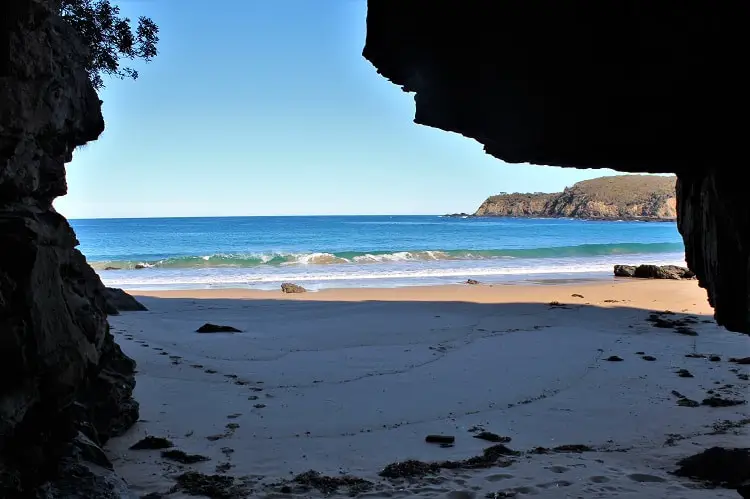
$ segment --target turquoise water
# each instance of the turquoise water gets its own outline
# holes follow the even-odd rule
[[[134,289],[164,289],[242,287],[253,289],[276,289],[282,281],[295,281],[309,288],[422,285],[456,283],[471,277],[487,282],[582,278],[609,278],[614,263],[633,263],[684,264],[684,246],[674,223],[613,222],[552,219],[454,218],[431,216],[324,216],[318,217],[252,217],[71,220],[81,242],[80,248],[106,284]]]

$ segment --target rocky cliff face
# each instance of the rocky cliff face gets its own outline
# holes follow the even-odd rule
[[[534,217],[561,217],[614,220],[622,219],[639,220],[676,220],[676,210],[675,177],[631,175],[622,176],[605,177],[579,182],[559,193],[549,194],[544,193],[528,194],[506,194],[489,197],[477,210],[475,216]]]
[[[415,95],[416,123],[459,133],[479,141],[488,153],[513,164],[522,162],[573,167],[608,167],[625,172],[677,173],[678,226],[686,243],[688,262],[707,291],[719,323],[732,330],[750,333],[749,297],[750,261],[748,210],[733,175],[742,170],[746,153],[744,130],[726,115],[745,116],[750,108],[747,89],[750,79],[742,66],[746,15],[741,4],[682,4],[680,10],[665,2],[589,3],[584,10],[565,2],[548,3],[524,2],[445,4],[415,1],[371,0],[368,4],[366,44],[363,53],[381,75]]]
[[[134,384],[134,363],[121,352],[109,331],[106,314],[107,304],[103,285],[77,248],[78,242],[68,222],[52,208],[52,200],[66,193],[65,167],[75,147],[97,138],[104,128],[99,99],[81,66],[79,57],[84,51],[71,29],[58,18],[53,0],[8,0],[3,4],[0,37],[0,55],[0,372],[0,497],[119,497],[125,494],[123,483],[107,473],[107,461],[97,446],[128,428],[138,418],[138,405],[131,397]],[[70,488],[64,481],[75,476],[77,486]]]

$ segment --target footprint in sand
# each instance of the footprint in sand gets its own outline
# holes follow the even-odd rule
[[[218,372],[215,370],[211,369],[207,369],[203,371],[208,374],[215,374]]]
[[[611,479],[605,476],[592,476],[588,478],[590,479],[589,480],[595,483],[608,483]]]
[[[567,487],[572,485],[574,483],[564,480],[558,480],[556,481],[539,484],[537,484],[537,487],[544,489],[552,488]]]
[[[492,482],[496,482],[515,478],[515,476],[511,474],[494,474],[486,477],[486,480]]]
[[[198,369],[202,369],[205,367],[201,364],[191,364],[190,367]]]
[[[558,474],[566,472],[570,470],[570,469],[564,466],[551,466],[546,468],[554,473],[558,473]]]

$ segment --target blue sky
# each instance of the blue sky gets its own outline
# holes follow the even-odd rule
[[[484,154],[479,144],[461,136],[413,124],[414,98],[382,78],[361,55],[365,34],[366,0],[227,0],[217,3],[189,0],[117,0],[126,16],[150,15],[160,27],[160,54],[150,65],[135,64],[142,74],[137,81],[108,81],[101,95],[107,128],[99,140],[76,151],[68,170],[69,195],[54,202],[59,211],[70,218],[186,216],[361,214],[434,214],[474,210],[486,196],[502,191],[556,191],[579,180],[615,173],[609,170],[581,170],[525,165],[508,165]]]

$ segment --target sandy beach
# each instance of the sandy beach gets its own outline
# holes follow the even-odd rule
[[[444,498],[529,497],[736,498],[736,490],[717,489],[671,474],[680,459],[712,446],[747,447],[748,405],[713,407],[701,404],[705,399],[746,400],[749,368],[729,360],[750,355],[747,337],[716,327],[703,290],[693,281],[611,281],[526,285],[464,285],[386,289],[334,289],[296,295],[238,289],[132,292],[150,311],[128,312],[109,318],[118,343],[138,364],[136,396],[141,405],[141,420],[124,436],[111,441],[107,449],[116,469],[138,494],[167,493],[187,471],[235,477],[222,482],[213,497],[437,497]],[[130,450],[131,446],[148,435],[170,439],[173,449],[208,459],[185,465],[162,456],[161,450]],[[410,460],[454,465],[429,467],[408,478],[386,478],[379,475],[388,464]],[[478,469],[465,460],[501,443],[518,455],[505,455]],[[238,333],[196,333],[203,323],[233,326]],[[456,437],[450,447],[424,441],[432,434]],[[403,474],[422,469],[414,463],[388,469]],[[188,497],[195,489],[182,485],[168,497]],[[497,443],[477,438],[484,431],[496,434]],[[313,470],[331,478],[298,474]],[[541,452],[564,445],[587,446]]]

